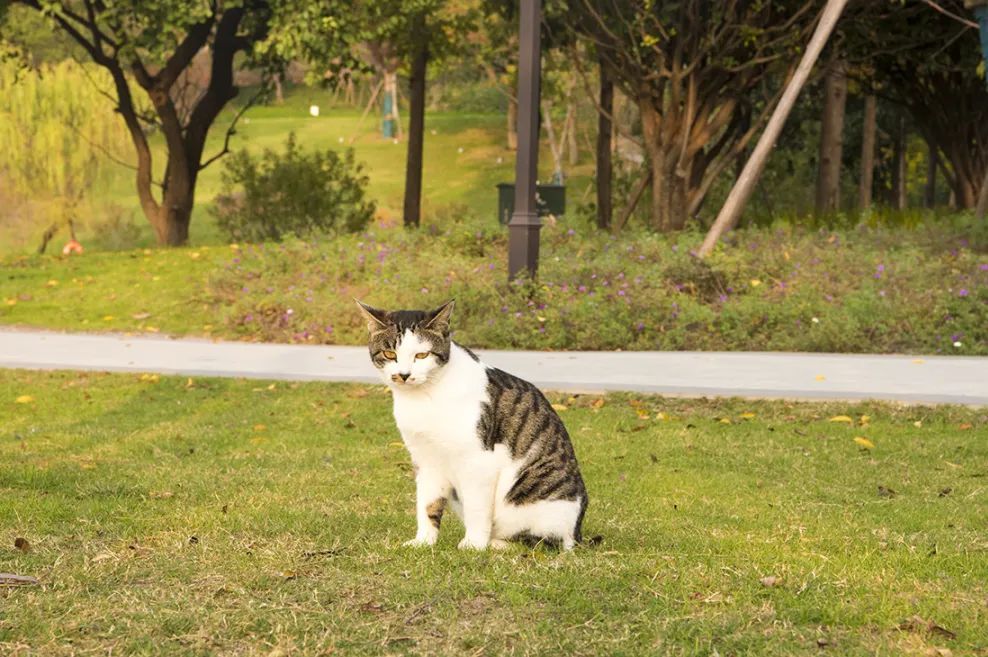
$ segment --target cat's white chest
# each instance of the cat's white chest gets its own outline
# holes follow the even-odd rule
[[[435,465],[444,470],[455,466],[455,462],[484,450],[477,429],[484,404],[487,400],[487,380],[484,366],[474,361],[464,352],[454,355],[442,380],[426,389],[394,390],[394,416],[401,435],[414,460],[421,465]]]

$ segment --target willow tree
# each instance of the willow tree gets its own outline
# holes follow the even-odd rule
[[[795,67],[798,52],[812,26],[820,2],[813,0],[748,0],[656,2],[649,0],[571,0],[570,28],[593,43],[599,56],[626,96],[636,101],[640,111],[645,149],[651,169],[651,223],[656,230],[678,230],[698,211],[717,177],[730,165],[763,125],[781,92],[762,90],[785,88],[776,81],[787,77]]]
[[[184,2],[177,0],[154,2],[131,0],[109,3],[98,0],[16,0],[46,15],[52,25],[75,41],[92,60],[111,75],[115,108],[126,126],[136,155],[136,190],[143,212],[153,227],[159,245],[181,245],[187,243],[199,172],[225,153],[234,124],[229,126],[223,148],[211,156],[204,153],[208,132],[225,106],[239,94],[234,81],[234,58],[241,53],[251,53],[253,46],[265,38],[272,11],[271,3],[261,0]],[[190,104],[181,103],[181,78],[198,53],[206,49],[211,61],[208,84]],[[162,177],[155,181],[153,156],[147,135],[153,130],[163,135],[166,152]],[[141,111],[139,95],[150,101],[151,112]]]

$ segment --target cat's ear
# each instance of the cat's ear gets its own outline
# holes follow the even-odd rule
[[[390,323],[387,311],[371,307],[358,300],[354,299],[367,323],[368,330],[372,333],[386,328]]]
[[[425,325],[427,328],[445,333],[449,331],[451,314],[456,300],[452,299],[429,313],[430,317]]]

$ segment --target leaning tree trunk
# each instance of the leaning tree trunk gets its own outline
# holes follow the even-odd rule
[[[601,60],[599,68],[600,84],[599,100],[598,129],[596,145],[596,175],[597,207],[596,222],[599,229],[609,229],[612,219],[612,120],[614,104],[614,83],[603,60]]]
[[[840,176],[843,140],[843,129],[847,90],[847,82],[843,61],[837,60],[829,66],[825,81],[824,104],[819,149],[818,173],[816,191],[816,213],[824,214],[839,210],[840,190]]]
[[[423,168],[424,118],[425,111],[426,79],[428,56],[428,51],[425,45],[425,39],[421,39],[412,61],[410,85],[410,104],[408,145],[403,215],[405,228],[414,228],[420,225],[422,178]]]
[[[870,209],[872,202],[872,194],[875,160],[875,147],[877,127],[877,104],[875,95],[869,94],[865,98],[862,132],[861,169],[858,197],[860,211],[866,211]]]

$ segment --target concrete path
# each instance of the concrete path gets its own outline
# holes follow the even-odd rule
[[[721,352],[517,352],[476,350],[484,362],[530,380],[544,389],[589,392],[624,390],[683,396],[729,396],[813,400],[837,399],[844,400],[880,399],[914,403],[952,403],[988,406],[988,358]],[[65,369],[271,379],[352,382],[379,382],[364,347],[265,344],[151,337],[0,330],[0,368]]]

